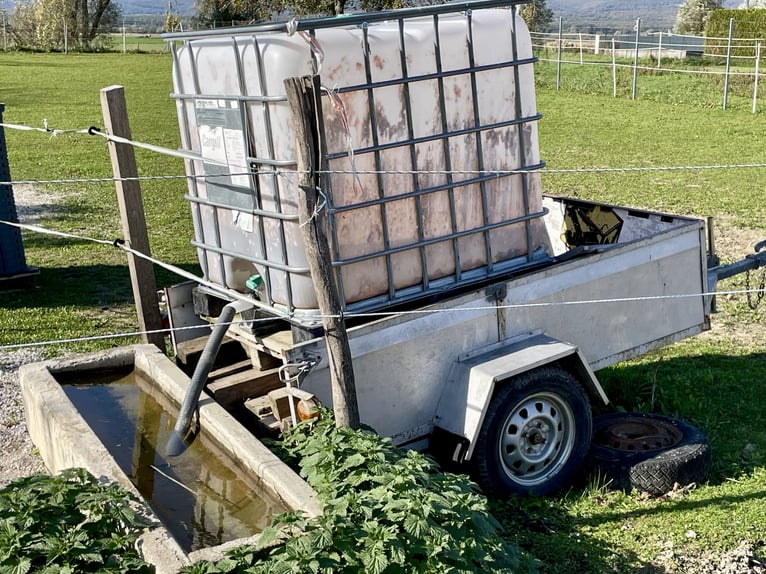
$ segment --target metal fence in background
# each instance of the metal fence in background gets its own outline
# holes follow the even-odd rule
[[[621,68],[632,69],[631,98],[636,99],[639,72],[715,75],[723,77],[722,108],[727,109],[730,80],[736,76],[752,78],[752,113],[757,112],[761,60],[765,57],[762,48],[762,38],[734,38],[734,19],[730,21],[728,38],[707,38],[703,36],[680,35],[667,32],[641,33],[641,18],[636,21],[633,34],[606,34],[563,33],[563,19],[559,18],[558,33],[532,33],[533,46],[541,61],[556,64],[556,89],[560,90],[563,65],[599,65],[612,67],[612,95],[617,98],[617,71]],[[662,66],[671,59],[704,60],[710,65],[684,68]],[[633,60],[629,65],[624,60]],[[649,65],[645,60],[653,60]]]

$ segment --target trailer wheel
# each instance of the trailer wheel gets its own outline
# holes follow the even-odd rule
[[[697,428],[683,421],[661,415],[644,413],[612,413],[594,417],[593,441],[590,456],[592,469],[610,482],[612,487],[624,490],[634,488],[656,496],[666,494],[676,486],[702,482],[706,477],[711,461],[710,447],[705,435]]]
[[[523,495],[544,496],[567,486],[577,473],[587,454],[591,440],[592,424],[589,400],[581,385],[574,376],[560,368],[546,367],[525,373],[508,381],[499,388],[489,406],[473,454],[477,480],[486,492],[500,495],[513,493]]]

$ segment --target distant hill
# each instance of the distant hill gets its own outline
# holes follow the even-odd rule
[[[642,19],[642,30],[666,31],[673,27],[681,1],[668,2],[664,0],[547,0],[546,4],[555,14],[555,26],[558,27],[558,18],[562,16],[564,31],[598,32],[631,31],[638,17]],[[727,8],[735,8],[740,5],[742,0],[724,0],[723,5]]]
[[[133,15],[158,14],[165,14],[168,5],[167,1],[157,0],[117,0],[117,3],[121,6],[123,14],[127,16]],[[175,10],[182,15],[192,15],[194,0],[175,0]]]

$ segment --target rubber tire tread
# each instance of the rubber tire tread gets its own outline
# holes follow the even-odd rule
[[[701,430],[682,420],[651,413],[612,413],[594,417],[594,437],[603,428],[627,416],[637,416],[644,418],[660,419],[674,425],[682,434],[681,441],[665,449],[650,451],[623,451],[599,444],[592,444],[589,457],[592,469],[611,482],[612,487],[627,491],[633,488],[659,497],[673,490],[678,485],[683,486],[704,481],[711,466],[711,455],[709,443]]]
[[[526,496],[545,496],[569,486],[579,472],[587,456],[592,436],[592,416],[588,397],[579,381],[570,373],[558,367],[541,367],[517,376],[498,385],[487,410],[472,457],[473,474],[483,491],[488,494],[504,496],[511,494]],[[575,419],[576,429],[576,441],[571,454],[563,468],[544,484],[530,487],[512,481],[501,468],[501,464],[497,459],[495,438],[496,426],[504,422],[509,410],[529,395],[542,391],[554,392],[567,399]]]

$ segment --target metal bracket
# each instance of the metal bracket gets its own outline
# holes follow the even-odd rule
[[[501,283],[494,285],[490,286],[484,291],[488,302],[501,302],[506,299],[507,293],[507,283]]]
[[[283,364],[278,371],[280,381],[290,386],[294,382],[300,385],[301,380],[322,361],[320,356],[311,356],[297,362]]]

